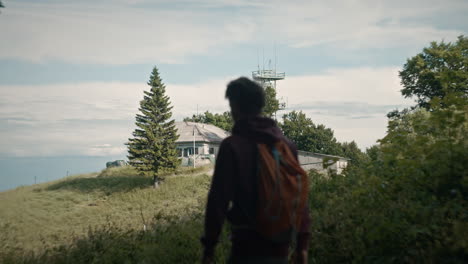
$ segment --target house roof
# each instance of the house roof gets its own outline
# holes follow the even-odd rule
[[[351,159],[339,156],[325,154],[309,152],[305,151],[298,150],[298,154],[304,156],[313,156],[321,158],[339,159],[340,160],[347,161],[351,160]]]
[[[195,135],[195,141],[199,142],[220,143],[226,137],[230,136],[230,133],[222,129],[210,124],[197,123],[193,122],[176,122],[175,125],[177,129],[179,137],[176,143],[185,142],[194,142],[194,133]]]

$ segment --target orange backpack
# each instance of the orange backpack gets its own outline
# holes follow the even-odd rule
[[[265,237],[274,242],[283,243],[294,241],[296,234],[300,227],[303,213],[308,199],[308,184],[307,173],[300,166],[296,158],[291,151],[288,145],[283,141],[279,141],[271,148],[264,144],[258,144],[259,157],[258,180],[258,197],[256,213],[255,230]]]

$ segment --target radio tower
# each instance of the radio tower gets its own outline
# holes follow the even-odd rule
[[[263,54],[263,65],[261,70],[260,68],[259,61],[257,64],[257,71],[253,71],[252,74],[252,78],[257,82],[265,89],[268,87],[273,87],[276,93],[277,92],[276,85],[277,81],[285,79],[285,72],[277,72],[276,65],[276,46],[275,49],[275,62],[274,69],[272,69],[271,64],[271,60],[269,60],[268,67],[268,69],[265,69],[264,56]],[[283,101],[282,103],[282,98],[280,98],[279,110],[285,109],[286,105]],[[257,61],[258,59],[258,52],[257,54]],[[275,114],[275,120],[276,118],[276,112]]]

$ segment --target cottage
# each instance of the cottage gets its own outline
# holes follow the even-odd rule
[[[196,158],[195,163],[201,165],[209,162],[213,162],[218,152],[221,141],[230,135],[230,133],[222,129],[210,124],[197,123],[193,122],[175,122],[179,137],[176,143],[176,147],[183,166],[189,166],[193,165],[193,159],[194,153]]]

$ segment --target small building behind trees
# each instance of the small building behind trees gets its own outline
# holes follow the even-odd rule
[[[348,166],[348,162],[350,159],[338,156],[302,151],[298,150],[298,156],[299,162],[301,166],[304,170],[308,171],[312,169],[316,170],[319,172],[325,172],[329,170],[333,171],[337,174],[341,174],[346,167]]]
[[[203,165],[209,163],[214,163],[215,158],[218,153],[218,150],[222,140],[230,135],[230,133],[220,128],[210,124],[182,121],[184,122],[176,122],[175,126],[177,130],[178,138],[175,142],[178,156],[181,161],[182,166],[193,166],[193,158],[195,155],[195,165]]]

